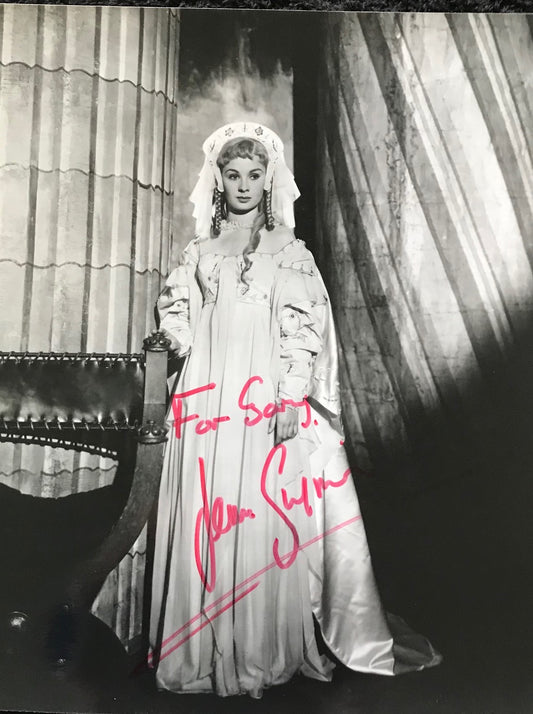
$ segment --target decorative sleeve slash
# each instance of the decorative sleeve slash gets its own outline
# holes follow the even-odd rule
[[[160,328],[166,329],[177,341],[179,345],[177,352],[178,357],[186,356],[191,350],[193,339],[193,333],[191,315],[191,292],[196,287],[195,280],[195,274],[199,256],[198,239],[194,239],[184,249],[179,258],[177,267],[171,272],[157,301],[156,307],[160,320]]]
[[[328,298],[311,253],[304,248],[300,241],[296,241],[296,245],[284,258],[280,266],[278,307],[279,327],[279,367],[278,398],[300,402],[308,395],[316,357],[323,349],[323,328],[328,302]]]

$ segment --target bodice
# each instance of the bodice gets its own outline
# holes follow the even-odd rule
[[[202,293],[204,305],[216,302],[222,280],[225,280],[225,288],[234,290],[234,296],[237,301],[262,305],[270,307],[272,289],[277,271],[279,267],[279,254],[274,254],[257,252],[250,254],[251,266],[245,275],[247,279],[243,280],[242,275],[245,265],[243,255],[226,255],[210,252],[199,256],[196,272],[196,278]]]

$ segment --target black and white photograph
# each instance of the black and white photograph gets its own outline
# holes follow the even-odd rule
[[[369,12],[0,3],[0,652],[0,711],[114,714],[290,714],[531,714],[533,709],[531,608],[533,600],[533,15],[517,13]]]

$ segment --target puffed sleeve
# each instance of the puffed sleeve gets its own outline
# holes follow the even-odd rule
[[[193,332],[191,322],[191,291],[196,287],[195,280],[195,275],[199,254],[198,239],[195,239],[188,244],[179,257],[177,267],[171,272],[157,301],[156,306],[160,321],[160,328],[164,328],[175,337],[179,344],[177,356],[182,357],[188,354],[192,346],[193,338]]]
[[[280,266],[279,273],[280,286],[278,299],[279,333],[279,369],[278,398],[300,401],[309,394],[310,382],[316,357],[323,348],[323,329],[328,303],[327,295],[311,253],[304,247],[302,241],[297,241],[295,247],[288,252]]]

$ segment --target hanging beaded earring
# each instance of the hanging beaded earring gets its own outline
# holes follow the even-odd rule
[[[272,190],[271,188],[267,191],[265,191],[264,200],[265,198],[265,226],[268,231],[272,231],[275,226],[274,218],[272,212]]]
[[[215,210],[214,215],[212,221],[212,231],[215,236],[219,236],[221,231],[221,224],[223,216],[223,200],[224,194],[216,188],[214,190],[214,196]]]

